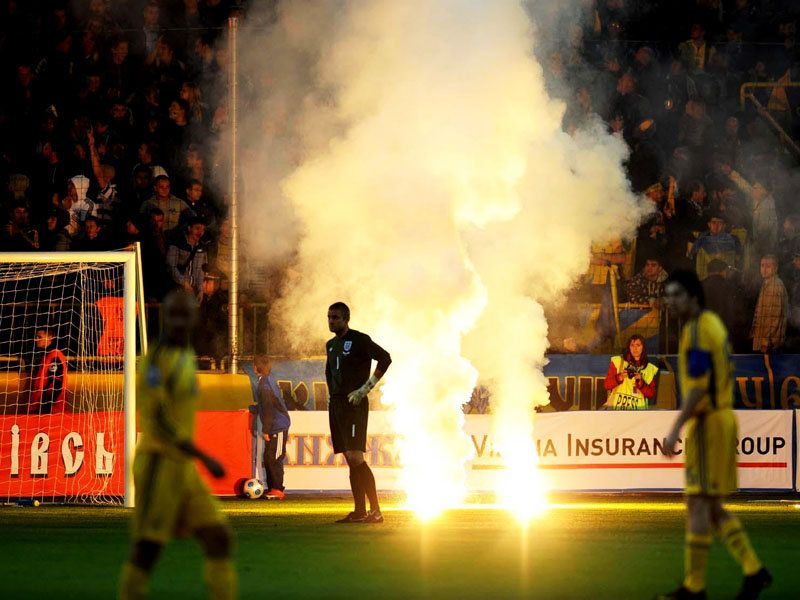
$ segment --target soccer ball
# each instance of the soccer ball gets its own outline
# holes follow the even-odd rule
[[[261,482],[257,479],[248,479],[245,483],[243,487],[243,492],[246,497],[252,499],[256,499],[262,496],[264,492],[264,488]]]

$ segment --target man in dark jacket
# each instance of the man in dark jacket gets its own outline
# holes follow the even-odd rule
[[[258,376],[257,395],[258,412],[262,427],[262,436],[265,442],[263,458],[268,490],[266,495],[268,499],[284,499],[285,495],[283,462],[285,457],[288,432],[291,422],[281,391],[271,373],[272,364],[269,358],[264,355],[257,355],[254,360],[254,369]]]
[[[228,351],[228,318],[229,296],[228,292],[220,287],[222,274],[217,271],[209,269],[205,273],[199,303],[199,311],[200,317],[195,334],[195,348],[198,355],[210,357],[215,361],[217,368],[221,368],[221,361]]]
[[[733,280],[734,272],[724,260],[714,259],[708,263],[708,277],[702,282],[707,308],[713,311],[719,315],[730,334],[733,347],[735,352],[747,351],[743,346],[748,342],[743,334],[748,331],[746,320],[741,316],[748,313],[742,309],[742,300],[740,288]]]

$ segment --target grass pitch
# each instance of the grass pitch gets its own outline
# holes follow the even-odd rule
[[[450,511],[425,525],[389,498],[385,507],[386,523],[379,525],[338,525],[331,522],[350,510],[350,501],[342,497],[291,497],[283,502],[234,500],[223,503],[237,537],[236,559],[241,598],[514,598],[651,598],[655,592],[670,590],[679,582],[682,569],[683,509],[680,499],[656,497],[572,497],[556,499],[547,513],[523,528],[504,510],[476,505]],[[128,551],[127,511],[118,508],[41,507],[0,508],[0,598],[114,598],[118,570]],[[800,499],[754,501],[743,498],[728,504],[743,520],[760,555],[775,576],[775,584],[762,598],[800,598]],[[201,552],[192,540],[177,540],[167,548],[151,582],[152,598],[204,598]],[[709,598],[733,598],[740,582],[740,571],[719,542],[714,542],[709,567]]]

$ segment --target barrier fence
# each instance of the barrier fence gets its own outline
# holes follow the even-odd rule
[[[676,491],[682,489],[682,456],[670,461],[659,454],[664,438],[676,414],[672,411],[645,412],[565,413],[537,414],[534,418],[536,446],[545,483],[550,490],[612,491]],[[0,497],[68,497],[76,486],[86,485],[88,479],[103,479],[105,495],[121,495],[124,489],[122,473],[123,417],[118,411],[115,418],[103,419],[104,429],[88,423],[84,414],[0,416]],[[800,491],[797,465],[800,460],[797,440],[800,410],[747,410],[736,412],[739,423],[739,478],[742,491]],[[196,444],[221,460],[227,471],[226,477],[216,481],[200,470],[213,492],[221,496],[235,495],[240,480],[260,475],[262,442],[257,423],[248,410],[228,411],[200,411],[197,416]],[[291,412],[292,424],[287,446],[286,483],[288,490],[342,490],[348,487],[347,470],[341,455],[333,455],[329,437],[327,415],[322,412]],[[466,415],[465,432],[471,442],[472,456],[465,466],[467,489],[476,491],[495,490],[495,478],[504,462],[495,450],[490,427],[490,415]],[[381,490],[398,490],[401,465],[398,455],[398,438],[392,427],[390,412],[371,413],[367,457]]]

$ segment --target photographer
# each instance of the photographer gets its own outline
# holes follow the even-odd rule
[[[194,296],[199,298],[202,288],[207,261],[207,255],[203,238],[205,231],[205,223],[198,217],[193,217],[188,220],[182,233],[170,245],[167,252],[167,264],[175,284]]]
[[[657,367],[648,361],[647,353],[644,348],[644,338],[639,335],[633,335],[628,340],[625,352],[620,356],[612,356],[605,382],[605,387],[608,393],[608,398],[606,402],[601,408],[615,410],[646,410],[655,402],[656,386],[655,378],[658,371]]]

